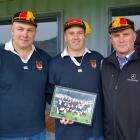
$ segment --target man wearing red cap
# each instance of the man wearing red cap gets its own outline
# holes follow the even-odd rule
[[[80,19],[74,18],[70,19],[65,23],[64,28],[64,38],[66,46],[67,46],[62,53],[58,54],[50,63],[49,76],[49,80],[51,84],[62,86],[75,89],[86,91],[90,92],[97,93],[97,103],[96,101],[95,111],[93,116],[92,125],[90,126],[78,123],[63,119],[62,120],[56,119],[56,130],[55,137],[56,135],[56,140],[103,140],[102,114],[101,88],[100,73],[100,64],[101,60],[103,57],[99,53],[95,51],[91,51],[86,47],[85,46],[85,41],[86,37],[91,31],[89,26],[86,21]]]
[[[0,140],[46,140],[45,127],[45,112],[46,98],[48,102],[50,102],[49,97],[51,97],[50,94],[46,94],[46,90],[48,89],[48,75],[47,77],[48,69],[48,63],[50,59],[49,55],[34,46],[33,43],[36,33],[37,24],[36,23],[36,19],[31,11],[25,11],[23,12],[19,12],[14,15],[12,19],[12,28],[11,26],[12,39],[8,42],[2,47],[0,49],[0,68],[1,66],[0,73]]]
[[[140,100],[139,102],[140,96],[140,51],[138,47],[134,45],[137,36],[135,30],[134,22],[128,19],[122,17],[118,17],[110,24],[109,28],[110,38],[114,52],[109,57],[105,58],[102,64],[102,84],[103,88],[104,108],[104,127],[105,139],[108,140],[140,140]]]

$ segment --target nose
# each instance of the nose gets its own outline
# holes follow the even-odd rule
[[[25,37],[28,37],[28,31],[25,30],[23,33],[24,38]]]
[[[74,39],[78,39],[78,34],[76,32],[74,35]]]
[[[124,41],[124,36],[122,35],[119,36],[119,41],[122,42]]]

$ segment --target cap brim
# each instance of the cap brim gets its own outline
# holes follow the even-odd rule
[[[65,31],[70,28],[73,27],[80,27],[84,29],[85,30],[86,29],[85,26],[78,24],[71,24],[73,25],[68,25],[64,27],[64,31]]]
[[[17,19],[12,22],[19,22],[29,24],[34,26],[37,27],[37,24],[34,23],[27,20],[19,20]]]
[[[129,28],[133,28],[132,27],[128,25],[129,26],[124,26],[112,29],[109,30],[109,33],[112,33],[124,30]]]

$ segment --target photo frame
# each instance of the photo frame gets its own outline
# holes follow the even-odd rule
[[[65,87],[59,86],[55,86],[55,87],[52,100],[50,112],[49,116],[55,118],[59,119],[63,117],[66,119],[72,120],[72,121],[89,125],[93,124],[92,123],[92,119],[94,114],[95,104],[96,106],[97,93],[93,93],[79,90]]]

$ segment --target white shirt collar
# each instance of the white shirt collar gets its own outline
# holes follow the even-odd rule
[[[32,49],[30,53],[26,59],[22,59],[19,55],[15,50],[12,43],[12,40],[10,40],[10,41],[6,43],[4,48],[6,51],[10,51],[15,54],[19,56],[21,59],[23,63],[27,63],[29,60],[34,51],[36,51],[36,49],[34,45],[32,45]]]
[[[61,54],[61,58],[64,58],[65,56],[69,56],[67,49],[67,46]],[[85,50],[84,55],[87,53],[91,53],[91,51],[87,48],[85,46]]]

